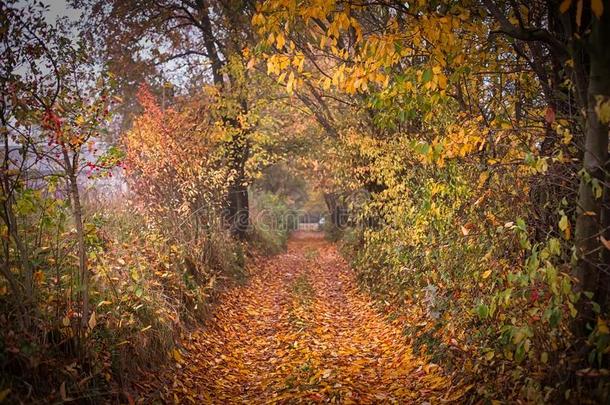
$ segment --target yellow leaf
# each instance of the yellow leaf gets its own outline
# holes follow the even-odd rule
[[[323,84],[323,89],[325,90],[329,90],[331,86],[332,83],[330,78],[327,77],[324,81]]]
[[[284,80],[286,75],[286,72],[282,72],[278,78],[277,81],[277,83],[283,83]]]
[[[91,330],[94,329],[97,324],[96,318],[96,314],[94,310],[92,313],[88,322],[88,325]]]
[[[293,92],[294,78],[295,80],[294,72],[290,72],[287,82],[286,87],[289,94],[292,94]]]
[[[278,33],[278,34],[276,37],[276,42],[277,48],[281,50],[284,46],[286,42],[284,37],[282,33]]]
[[[271,32],[268,37],[267,39],[267,43],[271,45],[275,42],[275,36],[273,32]]]
[[[438,76],[438,80],[439,88],[442,89],[446,89],[447,85],[447,78],[446,76],[441,74],[441,75]]]
[[[491,275],[492,271],[493,270],[489,270],[485,271],[482,275],[482,278],[485,279],[489,277]]]
[[[179,363],[183,363],[184,361],[184,360],[179,350],[178,349],[174,349],[172,352],[173,357],[175,360],[175,361]]]
[[[602,0],[592,0],[591,5],[593,13],[597,16],[596,17],[600,18],[603,13],[603,4]]]
[[[567,217],[568,216],[563,215],[560,220],[558,224],[559,229],[564,232],[564,237],[567,241],[568,240],[570,239],[571,233],[570,223]]]
[[[525,338],[526,336],[525,332],[521,329],[518,329],[513,336],[512,340],[513,344],[517,345],[522,342]]]
[[[474,384],[472,384],[465,386],[461,387],[453,392],[450,397],[445,397],[444,400],[446,402],[455,402],[459,400],[461,398],[469,391],[473,388]]]

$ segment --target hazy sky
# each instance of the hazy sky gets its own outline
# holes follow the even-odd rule
[[[81,16],[81,12],[70,7],[67,1],[63,0],[43,0],[42,3],[49,6],[50,8],[47,14],[47,20],[49,23],[53,23],[59,18],[63,17],[67,17],[71,20],[76,21]]]

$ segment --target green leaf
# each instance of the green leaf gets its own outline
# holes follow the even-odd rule
[[[523,361],[526,353],[524,344],[519,344],[516,349],[515,351],[514,358],[517,363],[519,363]]]
[[[482,303],[476,307],[476,312],[480,319],[483,320],[487,318],[489,314],[489,310],[488,306]]]
[[[591,303],[593,311],[598,314],[601,312],[601,308],[599,304],[593,301]]]
[[[594,196],[597,199],[601,198],[603,193],[603,190],[598,179],[592,179],[591,185]]]
[[[432,78],[432,71],[430,68],[425,70],[422,76],[422,82],[425,83],[429,82]]]
[[[553,328],[557,327],[561,319],[561,312],[556,308],[552,308],[548,313],[549,324],[551,328]]]

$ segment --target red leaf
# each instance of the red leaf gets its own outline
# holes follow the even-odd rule
[[[547,108],[545,118],[546,122],[550,124],[554,122],[556,117],[555,110],[553,109],[554,108],[550,106],[548,107]]]

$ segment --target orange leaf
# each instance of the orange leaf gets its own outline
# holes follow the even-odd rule
[[[592,0],[591,5],[593,13],[597,18],[601,18],[602,13],[603,15],[603,10],[604,8],[602,0]]]
[[[563,0],[561,4],[559,9],[561,13],[565,13],[570,7],[572,2],[572,0]]]

